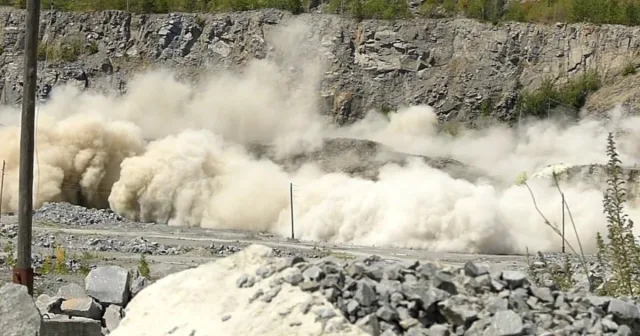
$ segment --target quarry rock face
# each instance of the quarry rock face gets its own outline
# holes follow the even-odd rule
[[[514,107],[518,85],[534,90],[546,78],[556,78],[561,82],[590,69],[597,69],[603,76],[616,76],[640,46],[640,28],[608,25],[566,24],[546,25],[504,22],[497,26],[466,19],[418,19],[391,21],[357,20],[334,15],[303,14],[296,18],[308,27],[308,40],[317,42],[313,54],[324,59],[325,68],[320,90],[321,110],[340,125],[360,119],[370,108],[386,110],[408,105],[427,104],[435,107],[441,119],[474,120],[480,116],[482,105],[491,106],[490,117],[512,122],[519,117]],[[82,90],[86,88],[126,92],[129,75],[150,65],[170,67],[185,78],[195,78],[206,67],[217,69],[238,67],[252,59],[277,58],[276,49],[298,50],[302,46],[270,41],[273,31],[295,16],[275,9],[239,13],[138,15],[114,11],[91,13],[42,12],[41,39],[53,48],[62,41],[84,41],[84,46],[65,59],[47,59],[40,62],[38,92],[39,98],[47,98],[56,85],[68,82]],[[11,104],[20,103],[23,55],[24,11],[4,7],[0,12],[4,36],[2,48],[4,60],[0,74],[1,102]],[[633,112],[639,105],[635,76],[628,76],[601,90],[607,93],[587,105],[591,109],[611,108],[618,103],[627,104]]]

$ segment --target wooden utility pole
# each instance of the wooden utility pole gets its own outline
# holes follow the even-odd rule
[[[29,294],[33,296],[33,270],[31,263],[32,223],[33,201],[33,181],[35,130],[35,114],[37,70],[37,57],[40,17],[40,0],[27,0],[24,68],[24,78],[20,140],[19,194],[18,217],[19,222],[17,256],[16,265],[13,270],[13,282],[27,286]]]

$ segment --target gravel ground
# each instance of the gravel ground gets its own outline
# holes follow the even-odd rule
[[[70,282],[82,285],[84,277],[88,271],[100,265],[116,264],[131,269],[136,269],[140,262],[140,255],[146,255],[153,274],[157,278],[239,252],[250,244],[232,239],[238,237],[261,237],[269,240],[272,236],[230,232],[223,232],[213,235],[197,228],[172,228],[165,225],[156,225],[152,223],[140,223],[127,220],[109,210],[89,209],[66,203],[49,203],[40,208],[34,215],[34,228],[32,250],[32,265],[36,273],[35,288],[38,293],[55,294],[59,287]],[[3,215],[0,224],[0,284],[10,282],[9,251],[15,257],[18,228],[16,215]],[[304,256],[312,259],[325,256],[328,252],[320,248],[298,249],[294,247],[284,246],[275,248],[275,254],[282,256]],[[53,270],[44,275],[43,269],[46,257],[50,257],[51,263],[56,264],[56,256],[55,249],[58,245],[65,250],[65,257],[63,271]],[[192,236],[197,240],[180,239],[182,233]],[[162,237],[154,240],[153,235]],[[217,236],[224,239],[216,240]]]
[[[134,272],[140,265],[143,253],[149,264],[150,276],[153,280],[224,257],[234,256],[256,242],[271,246],[273,260],[266,263],[253,274],[245,274],[237,279],[238,290],[252,290],[255,283],[267,279],[272,282],[269,290],[255,290],[252,299],[269,302],[280,293],[279,287],[286,283],[309,293],[320,293],[335,309],[313,309],[312,304],[304,310],[315,313],[318,319],[330,320],[337,311],[344,319],[373,335],[502,335],[640,335],[640,308],[631,300],[597,297],[589,292],[589,279],[596,282],[606,277],[589,257],[589,276],[585,275],[574,258],[568,273],[562,268],[563,254],[555,253],[530,256],[489,256],[427,253],[419,250],[367,248],[313,244],[261,234],[191,228],[174,228],[163,225],[126,221],[109,211],[90,210],[66,204],[46,204],[34,218],[33,265],[36,271],[35,288],[37,294],[55,295],[61,286],[72,282],[83,286],[86,273],[101,265],[118,265]],[[9,282],[11,250],[6,247],[16,243],[17,227],[15,216],[3,216],[0,226],[0,282]],[[65,254],[62,267],[56,267],[55,246],[63,247]],[[274,260],[287,260],[286,268]],[[51,261],[47,271],[45,258]]]
[[[65,261],[69,274],[43,274],[36,280],[42,282],[42,290],[55,289],[59,283],[70,281],[80,282],[87,270],[102,264],[121,264],[136,269],[141,254],[146,254],[160,276],[233,254],[254,243],[270,246],[278,256],[297,256],[313,260],[332,255],[345,260],[377,254],[386,260],[405,260],[409,259],[436,260],[444,264],[461,265],[470,260],[484,265],[493,271],[499,271],[504,269],[527,271],[528,265],[525,256],[492,256],[433,253],[409,249],[394,249],[341,246],[296,241],[267,234],[250,233],[227,230],[211,230],[196,228],[172,227],[150,223],[140,223],[129,221],[108,210],[88,209],[66,203],[49,203],[39,209],[34,215],[33,264],[36,271],[41,269],[46,256],[52,257],[55,262],[55,246],[62,246],[66,252]],[[6,257],[1,254],[11,241],[14,247],[17,242],[17,217],[4,215],[0,224],[0,266],[5,268],[2,273],[9,275]],[[562,254],[545,254],[548,263],[558,263],[562,261]],[[578,284],[583,284],[586,277],[578,270],[574,275]],[[536,276],[546,277],[544,273]],[[3,281],[9,281],[8,275]]]

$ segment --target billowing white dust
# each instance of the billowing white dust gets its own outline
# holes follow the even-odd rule
[[[214,228],[228,228],[289,234],[289,181],[296,183],[295,212],[297,236],[302,239],[369,245],[414,247],[437,251],[496,253],[523,252],[525,248],[547,251],[559,249],[560,239],[542,222],[525,187],[513,184],[521,172],[533,173],[552,163],[577,164],[606,163],[606,135],[611,129],[628,129],[630,135],[618,139],[622,161],[629,166],[637,162],[639,118],[621,117],[619,111],[612,111],[608,121],[585,120],[577,124],[564,124],[551,120],[524,124],[519,128],[495,126],[475,131],[465,130],[455,137],[439,131],[434,110],[427,106],[404,107],[387,119],[373,110],[365,119],[349,127],[335,128],[319,111],[323,65],[319,37],[295,21],[270,35],[277,52],[274,57],[249,62],[241,71],[211,74],[196,84],[180,83],[168,70],[141,74],[130,81],[128,94],[118,97],[79,92],[68,87],[56,90],[51,101],[39,107],[35,182],[35,207],[51,201],[67,201],[89,206],[110,207],[117,212],[135,220]],[[482,170],[498,183],[471,182],[454,178],[417,160],[403,167],[390,163],[381,169],[378,182],[337,173],[325,173],[311,163],[290,174],[271,161],[254,159],[244,147],[253,143],[272,144],[282,158],[316,148],[330,135],[376,140],[400,152],[453,158]],[[585,185],[562,186],[586,250],[593,250],[595,233],[605,229],[601,192]],[[7,162],[2,211],[13,211],[17,208],[19,151],[18,109],[6,109],[0,112],[0,122],[13,125],[0,129],[0,158]],[[560,194],[546,181],[529,181],[540,208],[552,222],[559,223],[562,216]],[[628,209],[633,218],[639,211],[631,205]],[[147,145],[144,139],[156,139]]]

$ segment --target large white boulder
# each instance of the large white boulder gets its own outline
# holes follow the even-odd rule
[[[278,281],[293,269],[284,267],[284,259],[271,257],[273,252],[269,247],[253,245],[236,254],[211,263],[170,275],[156,282],[137,295],[126,308],[125,317],[110,336],[157,336],[170,334],[174,336],[205,335],[248,336],[255,335],[265,336],[274,335],[342,335],[346,336],[367,335],[364,331],[348,323],[339,311],[334,307],[319,293],[304,292],[300,288]],[[263,279],[256,275],[256,269],[269,264],[282,271]],[[258,298],[251,300],[258,291],[265,293]],[[253,277],[255,281],[246,279]],[[264,299],[271,296],[271,300]]]

